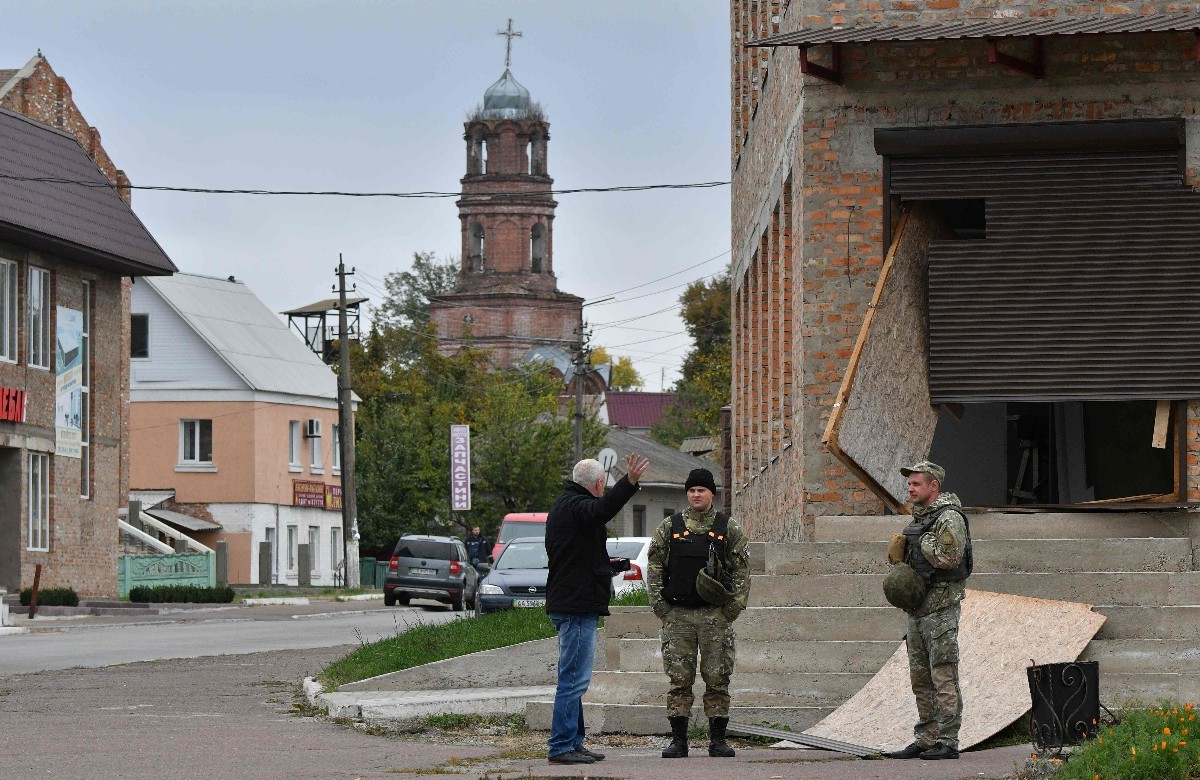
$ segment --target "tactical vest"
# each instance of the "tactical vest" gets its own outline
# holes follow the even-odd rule
[[[664,570],[664,586],[661,594],[668,604],[689,607],[711,606],[697,592],[695,584],[697,574],[708,565],[710,547],[715,554],[716,559],[724,563],[729,519],[728,515],[718,512],[709,531],[694,533],[687,528],[683,513],[677,513],[671,517],[671,536],[667,564]]]
[[[965,580],[973,571],[973,551],[967,515],[960,506],[946,504],[935,511],[928,519],[923,521],[915,519],[902,529],[906,540],[906,562],[930,586],[941,583]],[[963,559],[955,569],[945,569],[934,567],[920,550],[920,537],[930,530],[945,510],[953,509],[963,516],[967,532],[967,539]]]

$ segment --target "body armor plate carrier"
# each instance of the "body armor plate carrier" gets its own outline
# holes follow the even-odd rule
[[[962,507],[952,504],[947,504],[937,509],[928,519],[923,521],[915,519],[903,528],[903,533],[906,538],[906,552],[905,561],[925,582],[929,587],[940,583],[965,580],[973,571],[973,552],[968,518]],[[963,559],[955,569],[943,569],[934,567],[920,550],[920,539],[923,534],[929,531],[946,510],[953,510],[962,515],[967,531],[967,539]]]
[[[712,527],[708,532],[693,533],[687,528],[682,512],[671,516],[671,536],[667,564],[664,570],[664,585],[662,596],[667,603],[678,606],[693,607],[710,606],[709,602],[699,595],[695,585],[697,574],[706,569],[711,548],[716,560],[724,567],[729,517],[723,513],[717,512]]]

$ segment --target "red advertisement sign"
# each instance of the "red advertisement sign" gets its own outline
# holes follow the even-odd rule
[[[326,487],[324,483],[320,482],[293,480],[293,505],[301,507],[326,508]]]
[[[26,391],[9,388],[0,387],[0,420],[14,422],[25,422],[26,416]]]
[[[343,507],[342,490],[342,486],[337,485],[325,484],[325,508],[328,510],[341,510]]]

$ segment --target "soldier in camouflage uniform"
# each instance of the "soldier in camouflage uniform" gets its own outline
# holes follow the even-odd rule
[[[918,606],[908,610],[907,643],[911,682],[918,709],[918,720],[914,729],[914,742],[904,749],[886,754],[889,758],[957,759],[962,703],[958,677],[958,627],[966,580],[972,569],[972,553],[968,522],[957,495],[940,492],[945,470],[930,461],[922,461],[900,471],[908,479],[908,494],[913,506],[912,522],[904,528],[903,560],[924,580],[927,589]]]
[[[732,757],[735,753],[725,740],[730,705],[729,684],[735,661],[735,639],[732,623],[745,608],[748,599],[750,579],[746,537],[739,525],[714,507],[715,481],[708,469],[694,469],[686,482],[688,509],[664,521],[656,531],[648,552],[648,598],[655,614],[664,622],[661,635],[664,669],[671,681],[666,705],[672,729],[672,743],[662,754],[665,759],[688,756],[687,726],[694,699],[693,687],[699,653],[701,675],[705,683],[704,709],[710,723],[709,756]]]

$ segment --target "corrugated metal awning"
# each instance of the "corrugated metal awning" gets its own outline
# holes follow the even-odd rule
[[[746,47],[794,46],[803,47],[834,43],[842,44],[973,39],[991,39],[1034,36],[1042,37],[1079,35],[1193,32],[1200,29],[1200,13],[1180,13],[1176,14],[1145,14],[1078,16],[1066,18],[1031,17],[1027,18],[962,21],[927,24],[908,24],[880,25],[876,24],[844,25],[798,30],[774,35],[745,43]]]
[[[1110,400],[1158,400],[1200,398],[1200,195],[1183,186],[1180,148],[1106,150],[1099,147],[1088,152],[1041,152],[997,155],[889,157],[888,193],[908,201],[983,200],[986,225],[984,238],[933,241],[928,250],[929,388],[933,403],[1004,401]],[[1013,125],[1008,132],[1019,135],[1024,129]]]
[[[155,508],[143,511],[159,520],[192,531],[215,531],[223,529],[220,524],[169,510]]]

